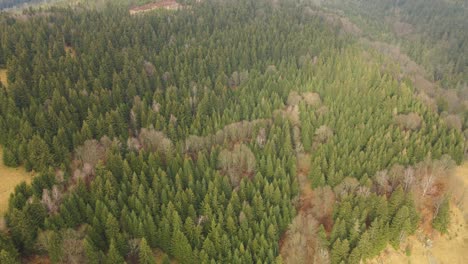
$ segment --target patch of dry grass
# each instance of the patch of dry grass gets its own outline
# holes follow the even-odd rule
[[[7,70],[5,69],[0,69],[0,81],[4,86],[8,86],[7,74]]]
[[[3,160],[3,150],[0,146],[0,215],[3,215],[6,211],[8,207],[8,202],[10,195],[14,190],[15,187],[20,183],[24,181],[30,183],[33,176],[30,172],[29,174],[24,168],[11,168],[4,165]]]
[[[72,58],[76,58],[76,51],[73,47],[66,45],[65,44],[64,49],[67,55],[68,53]]]

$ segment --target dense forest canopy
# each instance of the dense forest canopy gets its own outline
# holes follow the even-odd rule
[[[468,35],[467,31],[468,25],[468,8],[466,1],[412,0],[354,0],[348,1],[334,0],[323,4],[339,8],[351,16],[362,25],[371,28],[371,35],[380,35],[384,40],[398,42],[413,59],[427,68],[432,79],[440,82],[446,88],[466,87],[468,76]]]
[[[11,8],[19,5],[26,4],[32,4],[44,2],[44,0],[1,0],[0,3],[0,10],[2,9]]]
[[[204,1],[176,11],[159,10],[133,16],[119,4],[97,10],[62,8],[25,11],[26,18],[0,14],[0,65],[8,70],[8,87],[0,84],[0,143],[4,149],[4,163],[10,166],[23,166],[38,173],[31,185],[20,184],[11,197],[6,217],[9,233],[0,233],[0,263],[13,263],[32,255],[46,256],[54,263],[154,263],[153,249],[165,252],[164,263],[249,263],[303,263],[311,251],[316,263],[356,263],[375,256],[389,243],[396,246],[426,218],[420,215],[420,206],[429,206],[433,227],[444,233],[447,224],[444,175],[464,159],[464,139],[462,131],[418,99],[411,80],[401,76],[398,66],[375,51],[363,49],[354,38],[309,10],[314,6],[307,3],[237,0],[233,1]],[[291,255],[279,253],[286,247],[302,248],[284,237],[295,235],[294,228],[298,222],[309,226],[310,250]],[[300,184],[311,184],[318,197],[309,218],[300,220]],[[441,194],[433,192],[434,185],[442,189]]]

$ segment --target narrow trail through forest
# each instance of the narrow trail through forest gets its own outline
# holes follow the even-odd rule
[[[310,204],[310,200],[312,199],[313,195],[313,191],[311,183],[308,177],[309,172],[310,168],[309,169],[309,164],[304,165],[300,164],[302,160],[303,161],[310,161],[310,154],[305,153],[301,152],[297,154],[298,165],[297,168],[297,177],[301,192],[299,197],[299,207],[300,209],[298,213],[301,214],[305,214]],[[302,165],[302,168],[298,167]]]
[[[313,206],[312,203],[314,194],[310,180],[307,178],[310,170],[310,154],[305,152],[302,145],[300,131],[300,127],[298,130],[299,134],[294,137],[294,144],[296,152],[297,170],[296,174],[298,182],[300,188],[300,192],[297,207],[298,212],[285,233],[283,233],[279,243],[280,255],[285,263],[301,263],[306,260],[307,256],[314,251],[314,243],[310,243],[308,240],[311,232],[315,234],[314,223],[308,221],[315,221],[311,217],[310,210]],[[297,252],[301,252],[303,254],[297,254]]]

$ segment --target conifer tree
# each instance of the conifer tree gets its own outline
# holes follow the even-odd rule
[[[153,256],[153,254],[145,238],[141,239],[139,247],[139,254],[138,252],[139,262],[141,264],[155,264],[156,262]]]

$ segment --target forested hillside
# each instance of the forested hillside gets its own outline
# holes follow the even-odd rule
[[[0,2],[0,9],[9,8],[20,4],[34,2],[30,0],[3,0],[1,1]],[[36,2],[38,2],[37,0]]]
[[[375,256],[389,243],[396,247],[419,226],[426,224],[442,232],[446,231],[448,219],[447,176],[455,164],[463,162],[464,138],[460,130],[446,122],[438,113],[416,98],[412,82],[401,73],[398,66],[375,51],[363,49],[354,38],[310,11],[313,7],[306,3],[236,0],[232,1],[204,1],[176,11],[160,10],[132,16],[123,6],[109,5],[101,10],[58,8],[40,12],[28,11],[28,19],[16,18],[7,14],[0,14],[0,66],[8,71],[8,87],[0,83],[0,142],[4,151],[3,162],[9,166],[22,166],[37,173],[30,184],[19,184],[10,198],[6,221],[8,232],[0,233],[0,263],[28,262],[31,256],[41,256],[56,263],[155,263],[154,250],[164,251],[163,263],[307,263],[356,263]],[[306,209],[299,193],[303,184],[312,186],[314,200]],[[298,225],[308,226],[308,233],[296,232]]]
[[[362,25],[371,29],[370,35],[379,36],[388,41],[399,42],[405,50],[413,59],[427,68],[433,80],[440,81],[444,87],[461,85],[459,83],[466,83],[468,76],[467,68],[468,62],[468,48],[467,44],[468,36],[466,29],[468,25],[468,8],[466,1],[434,0],[354,0],[348,1],[334,0],[328,3],[346,12]]]

